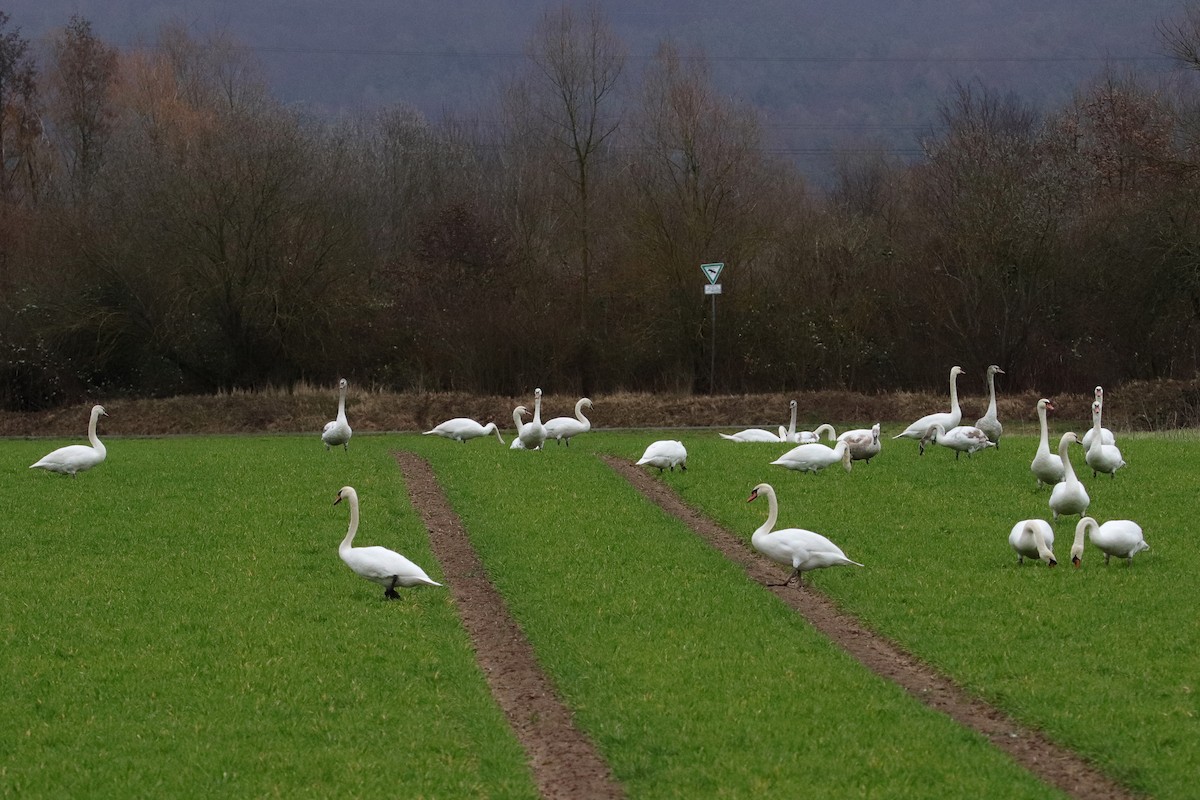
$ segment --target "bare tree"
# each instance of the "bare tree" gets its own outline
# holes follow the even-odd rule
[[[568,244],[560,257],[576,287],[573,304],[578,322],[578,353],[576,357],[581,392],[590,392],[594,346],[591,316],[597,184],[600,161],[605,155],[607,142],[619,127],[619,119],[612,107],[625,60],[625,49],[608,26],[598,5],[592,4],[581,13],[566,5],[545,13],[539,21],[527,49],[531,67],[529,78],[515,89],[520,101],[514,99],[529,137],[545,145],[545,156],[564,189],[562,201],[570,216]]]
[[[60,157],[64,160],[72,189],[80,199],[86,199],[95,175],[103,160],[104,150],[113,128],[115,112],[112,102],[113,86],[118,73],[118,57],[116,49],[103,43],[93,35],[90,21],[73,15],[68,25],[53,38],[51,49],[52,62],[47,76],[48,92],[48,117],[54,124]]]
[[[29,42],[20,35],[19,29],[5,31],[9,22],[9,15],[0,10],[0,203],[10,203],[21,199],[36,200],[42,178],[36,153],[42,127],[38,111],[37,74],[35,65],[29,51]]]

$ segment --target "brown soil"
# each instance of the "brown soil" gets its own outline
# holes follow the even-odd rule
[[[537,662],[533,649],[488,578],[457,515],[453,511],[426,461],[410,452],[395,453],[411,498],[429,532],[432,547],[476,651],[476,657],[494,695],[527,754],[536,784],[544,798],[619,798],[625,795],[591,741],[573,724],[572,715]]]
[[[873,672],[898,684],[923,703],[985,736],[992,744],[1008,753],[1015,761],[1047,783],[1072,796],[1097,800],[1137,797],[1077,755],[1057,745],[988,704],[972,696],[943,675],[883,637],[869,630],[852,616],[839,610],[830,599],[808,585],[801,588],[769,586],[769,590]],[[780,582],[791,572],[756,554],[740,539],[685,504],[670,488],[630,462],[609,456],[604,460],[648,498],[687,524],[699,536],[731,560],[743,566],[750,578],[765,586]]]

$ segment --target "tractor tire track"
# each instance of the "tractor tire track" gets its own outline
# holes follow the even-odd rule
[[[1025,726],[993,706],[973,696],[933,668],[867,628],[854,617],[838,609],[830,599],[810,586],[803,588],[770,586],[791,573],[753,551],[744,541],[684,503],[672,489],[629,461],[606,455],[604,461],[652,502],[684,523],[719,552],[744,567],[749,577],[764,586],[872,672],[897,684],[927,706],[980,733],[1031,773],[1072,797],[1091,800],[1132,800],[1139,796],[1120,785],[1076,753],[1047,739],[1039,732]]]
[[[394,453],[413,504],[429,532],[431,544],[492,693],[527,754],[536,785],[544,798],[624,798],[624,792],[592,741],[574,725],[571,711],[559,698],[552,683],[539,666],[531,644],[508,611],[502,597],[491,584],[457,514],[451,508],[427,461],[411,452]]]

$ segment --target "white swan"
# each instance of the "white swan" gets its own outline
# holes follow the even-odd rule
[[[931,426],[936,423],[942,425],[946,431],[959,425],[961,421],[961,409],[959,403],[957,391],[957,376],[964,373],[960,366],[954,366],[950,371],[950,388],[951,410],[927,415],[909,425],[905,430],[892,438],[907,438],[919,440],[926,436]]]
[[[78,472],[85,471],[102,463],[106,457],[106,447],[99,439],[96,432],[98,417],[108,415],[104,408],[97,404],[91,408],[88,430],[89,445],[70,445],[59,448],[48,454],[29,467],[30,469],[37,468],[68,475],[74,478]]]
[[[542,392],[540,388],[536,388],[534,393],[535,399],[535,404],[532,421],[522,424],[518,412],[529,413],[524,407],[520,406],[514,410],[514,419],[518,424],[518,437],[523,449],[534,450],[540,450],[547,437],[547,433],[540,416],[540,411]]]
[[[947,430],[939,423],[934,423],[920,442],[920,454],[923,455],[927,444],[931,439],[934,443],[956,451],[956,461],[964,451],[969,457],[975,452],[997,445],[978,427],[960,425]]]
[[[787,586],[794,578],[803,586],[802,573],[817,569],[838,566],[863,566],[863,564],[849,559],[839,547],[823,535],[808,530],[792,528],[773,531],[778,515],[778,502],[773,487],[767,483],[759,483],[752,491],[747,502],[753,501],[761,494],[765,494],[768,501],[768,518],[752,535],[751,542],[756,549],[775,562],[792,567],[793,571],[786,581],[775,585]]]
[[[1040,428],[1040,440],[1035,456],[1029,468],[1037,480],[1039,489],[1042,485],[1052,485],[1061,482],[1064,477],[1063,461],[1057,454],[1052,454],[1049,448],[1047,417],[1047,411],[1055,410],[1051,400],[1043,398],[1037,402],[1037,410]]]
[[[328,451],[334,445],[342,445],[344,449],[348,451],[348,443],[352,435],[352,431],[347,421],[345,410],[345,403],[348,384],[347,379],[343,378],[339,380],[339,399],[336,419],[325,424],[321,437]]]
[[[852,460],[863,460],[867,462],[881,452],[880,424],[876,423],[869,429],[855,429],[844,432],[838,437],[838,441],[847,441]]]
[[[1085,449],[1085,462],[1093,471],[1093,478],[1100,472],[1108,473],[1111,477],[1115,478],[1115,472],[1126,464],[1118,447],[1114,444],[1108,444],[1103,441],[1102,430],[1099,419],[1101,402],[1097,400],[1092,403],[1094,424],[1092,431],[1094,435],[1092,445]]]
[[[840,461],[847,472],[851,470],[851,456],[848,441],[838,441],[833,448],[823,444],[815,443],[799,445],[770,463],[803,472],[817,472]]]
[[[727,440],[746,443],[749,442],[772,443],[778,443],[787,435],[782,425],[780,426],[778,435],[762,429],[748,429],[732,434],[727,434],[721,433],[718,435]]]
[[[1085,532],[1090,531],[1090,539],[1105,555],[1105,564],[1109,563],[1111,556],[1127,559],[1127,563],[1131,566],[1133,557],[1136,553],[1149,549],[1149,545],[1145,542],[1142,529],[1139,524],[1130,520],[1111,520],[1099,526],[1094,518],[1083,516],[1077,524],[1074,542],[1071,553],[1073,565],[1080,566],[1084,549]]]
[[[1103,389],[1098,384],[1094,391],[1094,399],[1092,409],[1093,427],[1086,431],[1082,439],[1083,450],[1088,451],[1099,435],[1099,441],[1104,444],[1115,445],[1115,437],[1111,430],[1102,427],[1101,419],[1103,403]],[[1095,402],[1100,402],[1100,408],[1096,407]],[[1095,432],[1098,425],[1100,433]]]
[[[431,586],[442,586],[434,581],[417,565],[401,554],[380,546],[352,547],[359,523],[359,503],[356,490],[348,485],[338,491],[334,506],[346,499],[350,506],[350,518],[348,532],[339,546],[339,556],[358,575],[385,587],[385,599],[399,598],[396,587]]]
[[[593,404],[589,398],[583,397],[578,400],[575,406],[575,417],[556,417],[544,423],[547,439],[553,439],[557,442],[569,445],[570,439],[574,436],[588,432],[591,428],[591,423],[584,415],[582,411],[583,405],[592,408]]]
[[[1003,431],[1003,427],[997,416],[997,405],[995,389],[995,374],[1006,374],[998,365],[991,365],[987,368],[986,377],[989,395],[989,402],[984,416],[976,420],[975,427],[983,431],[990,441],[998,447]]]
[[[1077,514],[1082,517],[1090,503],[1090,498],[1083,484],[1078,480],[1068,456],[1069,444],[1080,442],[1074,432],[1065,432],[1060,440],[1058,450],[1064,471],[1064,480],[1054,485],[1049,500],[1049,504],[1056,522],[1059,516]]]
[[[1057,562],[1051,549],[1054,541],[1054,535],[1052,527],[1046,521],[1039,519],[1029,519],[1017,523],[1011,530],[1008,541],[1018,555],[1018,564],[1023,563],[1024,558],[1044,560],[1051,567],[1056,566]]]
[[[802,431],[794,432],[790,438],[791,441],[801,444],[819,443],[822,433],[825,433],[828,441],[836,441],[837,437],[834,427],[827,423],[819,425],[814,431]]]
[[[642,457],[635,464],[640,465],[647,465],[657,467],[660,473],[665,469],[674,470],[675,466],[679,466],[682,471],[686,471],[687,452],[682,442],[675,440],[661,440],[652,443],[646,449]]]
[[[501,444],[505,443],[494,421],[483,425],[472,419],[459,417],[448,420],[439,424],[429,431],[424,431],[424,435],[436,435],[464,443],[470,439],[494,434]]]
[[[797,401],[792,399],[789,403],[790,411],[790,423],[786,429],[781,425],[776,434],[761,428],[746,429],[732,434],[718,434],[724,439],[737,442],[775,443],[792,441],[794,437],[797,414]]]

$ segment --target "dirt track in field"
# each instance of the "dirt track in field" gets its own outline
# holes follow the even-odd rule
[[[497,701],[526,751],[535,781],[544,798],[620,798],[625,794],[592,742],[573,724],[572,715],[537,662],[533,649],[491,584],[458,516],[453,512],[428,463],[414,453],[395,453],[411,499],[430,534],[431,544],[476,651],[476,656]],[[968,693],[940,673],[838,609],[829,598],[807,585],[803,588],[774,586],[790,572],[760,556],[734,535],[685,504],[669,487],[629,461],[606,455],[604,461],[647,498],[683,522],[710,545],[746,570],[748,577],[763,585],[871,671],[901,686],[919,701],[979,733],[1040,779],[1071,796],[1091,800],[1134,800],[1137,796],[1096,769],[1092,764]]]
[[[544,798],[622,798],[625,794],[592,742],[574,725],[570,709],[558,698],[555,688],[539,666],[532,647],[486,575],[459,518],[451,508],[428,463],[413,453],[401,452],[395,455],[412,501],[429,532],[433,552],[441,565],[447,584],[476,651],[476,656],[493,694],[527,754],[535,782]]]
[[[784,579],[790,572],[752,551],[742,540],[684,503],[670,488],[638,466],[609,455],[603,460],[649,499],[689,526],[695,533],[728,558],[743,566],[751,579],[763,585],[871,671],[901,686],[921,702],[985,736],[992,744],[1010,755],[1016,762],[1047,783],[1072,796],[1092,800],[1130,799],[1137,797],[1070,750],[1054,744],[1037,731],[1029,729],[992,706],[972,696],[943,675],[883,637],[865,628],[856,618],[839,610],[829,598],[809,586],[768,586]]]

